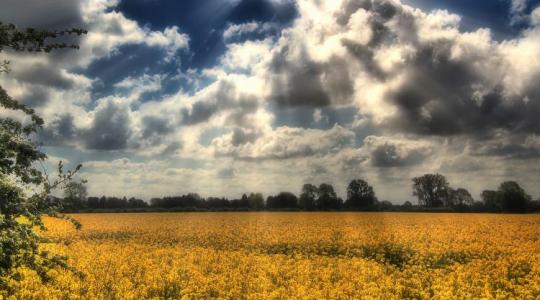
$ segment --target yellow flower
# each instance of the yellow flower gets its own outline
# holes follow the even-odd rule
[[[15,294],[0,290],[0,300],[5,299],[405,299],[539,299],[540,293],[540,216],[536,215],[336,213],[164,213],[160,214],[83,214],[74,216],[84,225],[80,232],[59,220],[46,219],[50,231],[43,233],[52,240],[69,242],[43,245],[49,251],[68,256],[70,263],[84,276],[58,269],[48,273],[54,280],[44,285],[33,271],[21,269],[22,281],[9,281],[9,290]]]

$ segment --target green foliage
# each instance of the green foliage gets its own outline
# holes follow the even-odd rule
[[[413,183],[413,196],[416,196],[418,199],[418,203],[420,206],[433,207],[452,206],[448,204],[450,197],[450,189],[449,184],[444,176],[440,174],[426,174],[420,177],[416,177],[412,179]]]
[[[347,199],[346,206],[352,208],[366,208],[373,207],[377,203],[377,199],[374,192],[373,187],[368,184],[365,180],[359,179],[355,179],[350,182],[347,188]]]
[[[256,210],[260,210],[264,209],[265,206],[264,199],[263,195],[260,193],[251,193],[248,198],[250,208]]]
[[[64,192],[64,201],[62,205],[64,209],[74,210],[85,207],[85,203],[87,196],[87,190],[84,182],[70,182],[65,185]]]
[[[474,202],[474,200],[472,196],[468,190],[463,188],[454,189],[450,188],[450,199],[452,206],[459,207],[457,208],[462,208],[466,206],[471,206]]]
[[[299,206],[301,209],[308,210],[312,210],[316,208],[316,201],[318,197],[318,188],[312,184],[307,183],[309,184],[305,184],[302,188],[302,192],[299,199]]]
[[[528,195],[522,187],[516,181],[508,181],[501,183],[497,191],[487,190],[483,191],[481,195],[485,206],[489,211],[504,212],[523,212],[534,207],[530,207],[533,203],[530,195]]]
[[[57,40],[58,38],[76,35],[80,36],[87,33],[88,31],[76,28],[58,31],[56,30],[37,30],[32,28],[28,28],[24,30],[20,30],[13,24],[7,24],[0,22],[0,52],[4,50],[4,48],[10,48],[16,51],[35,52],[51,52],[52,50],[65,48],[78,49],[79,47],[74,44],[68,44],[64,42],[48,42],[51,40]]]
[[[527,194],[523,188],[515,181],[507,181],[500,184],[499,190],[501,205],[504,211],[523,211],[527,209],[528,205],[531,200],[531,196]]]
[[[324,210],[331,210],[340,209],[342,205],[342,201],[338,198],[333,186],[327,183],[321,183],[318,188],[318,194],[317,205],[319,209]]]
[[[269,196],[267,199],[267,208],[272,209],[293,209],[298,207],[298,201],[297,197],[293,193],[287,192],[281,192],[277,195],[273,196]]]
[[[58,267],[69,268],[64,257],[49,253],[41,248],[40,244],[46,241],[36,232],[36,228],[46,230],[41,216],[45,214],[52,216],[71,220],[77,227],[81,227],[79,223],[68,217],[58,214],[59,204],[52,201],[49,196],[52,190],[62,186],[71,181],[81,165],[77,166],[75,170],[64,172],[62,162],[58,167],[58,177],[51,182],[47,174],[39,170],[36,166],[46,159],[46,155],[39,150],[31,137],[43,124],[43,120],[30,108],[11,98],[4,89],[0,86],[0,109],[12,111],[14,117],[18,113],[25,118],[0,117],[0,288],[5,289],[7,280],[12,279],[20,279],[19,269],[24,267],[33,270],[44,280],[48,280],[47,273],[49,269]],[[64,43],[49,43],[48,40],[70,35],[79,35],[87,33],[83,30],[75,29],[63,31],[38,31],[30,28],[20,32],[14,25],[0,23],[0,52],[7,48],[15,51],[38,52],[49,52],[54,49],[69,48],[78,48]],[[0,64],[0,73],[9,73],[9,62],[5,61]]]

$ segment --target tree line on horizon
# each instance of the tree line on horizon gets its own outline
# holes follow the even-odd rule
[[[511,181],[502,182],[497,190],[486,190],[481,193],[481,201],[476,201],[466,188],[452,188],[444,175],[438,174],[426,174],[412,179],[412,195],[416,197],[418,201],[414,206],[409,200],[399,206],[386,200],[379,201],[372,186],[366,181],[362,179],[354,179],[347,185],[347,195],[345,200],[338,196],[331,184],[323,183],[318,186],[308,183],[303,185],[300,195],[289,192],[281,192],[275,195],[270,195],[265,199],[261,193],[244,194],[238,199],[230,199],[223,197],[210,197],[204,198],[196,193],[190,193],[179,196],[170,196],[159,198],[153,198],[148,202],[138,198],[114,197],[87,197],[86,186],[81,182],[71,182],[66,190],[63,198],[54,198],[53,201],[59,202],[66,212],[112,210],[138,210],[205,211],[230,211],[290,210],[313,211],[420,211],[460,211],[491,212],[531,212],[540,211],[540,200],[534,201],[517,182]]]

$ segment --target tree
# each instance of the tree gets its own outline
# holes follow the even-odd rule
[[[538,200],[534,200],[529,203],[529,208],[531,212],[540,212],[540,199],[536,199]]]
[[[43,214],[60,217],[57,204],[49,196],[52,190],[70,181],[82,165],[77,166],[74,171],[63,172],[63,166],[61,161],[58,166],[58,178],[51,182],[46,174],[36,168],[37,162],[45,161],[46,155],[39,150],[31,137],[43,124],[43,120],[30,108],[11,98],[4,89],[0,86],[0,108],[21,113],[27,116],[28,121],[22,121],[9,117],[16,114],[9,114],[5,117],[0,117],[0,278],[0,289],[10,290],[6,283],[10,280],[16,280],[21,277],[18,270],[22,267],[35,271],[43,281],[48,279],[48,269],[59,267],[68,267],[64,258],[44,251],[39,246],[43,240],[33,228],[46,229],[42,220]],[[57,38],[75,34],[80,35],[87,32],[77,29],[62,31],[39,31],[32,29],[21,31],[11,24],[0,23],[0,53],[6,49],[16,51],[39,52],[49,52],[54,49],[69,48],[77,48],[77,46],[60,43],[48,42]],[[5,61],[0,64],[0,73],[9,73],[9,62]],[[33,194],[29,195],[25,190],[34,190]],[[78,222],[71,220],[78,226]]]
[[[251,193],[248,198],[249,204],[249,208],[252,209],[259,210],[264,209],[264,199],[262,194],[260,193]]]
[[[501,183],[498,190],[500,202],[503,211],[515,212],[527,210],[529,204],[531,200],[531,196],[527,194],[521,186],[517,182],[513,181],[508,181]]]
[[[416,196],[418,199],[418,203],[420,206],[433,207],[440,207],[449,204],[450,199],[449,190],[449,185],[446,179],[443,175],[439,174],[426,174],[420,177],[416,177],[412,179],[413,183],[413,196]]]
[[[484,190],[481,194],[482,199],[485,206],[488,210],[502,212],[500,211],[509,212],[522,212],[529,209],[531,204],[531,198],[517,182],[513,181],[508,181],[501,183],[497,191],[489,190]]]
[[[248,210],[250,207],[250,202],[248,196],[245,194],[244,193],[240,199],[235,199],[231,200],[231,207],[238,210]]]
[[[378,205],[380,210],[383,211],[388,211],[392,210],[393,206],[392,202],[388,201],[389,200],[385,200],[378,203]]]
[[[224,198],[210,197],[206,199],[205,204],[207,208],[212,209],[216,209],[220,210],[227,209],[230,207],[230,202],[226,199]]]
[[[461,188],[459,188],[455,190],[454,189],[450,189],[450,195],[451,201],[453,206],[460,207],[460,208],[473,205],[474,201],[473,197],[471,195],[467,189]]]
[[[318,192],[317,207],[322,210],[340,209],[342,205],[334,190],[334,188],[331,184],[323,183],[318,187]]]
[[[412,203],[410,201],[406,201],[406,202],[402,204],[402,209],[407,210],[411,210],[413,207]]]
[[[128,206],[131,208],[143,208],[148,207],[148,205],[144,200],[133,198],[135,197],[131,197],[128,201]],[[88,200],[88,204],[90,205],[90,197]]]
[[[367,208],[371,207],[375,205],[377,201],[373,188],[365,181],[361,179],[355,179],[350,182],[347,189],[347,197],[346,206],[352,208]]]
[[[318,197],[318,188],[315,186],[311,184],[305,184],[302,188],[302,192],[299,199],[299,207],[304,210],[312,210],[316,208],[316,201]]]
[[[483,202],[486,209],[490,211],[498,211],[502,210],[501,204],[499,200],[499,194],[497,191],[489,190],[485,190],[481,193],[481,197]]]
[[[298,200],[297,196],[292,193],[288,192],[280,192],[278,195],[274,196],[269,196],[267,200],[267,208],[272,209],[286,209],[297,208],[298,206]]]
[[[88,197],[87,201],[87,205],[90,209],[94,209],[99,208],[99,198],[97,197]]]
[[[63,208],[67,209],[76,210],[84,208],[87,196],[87,189],[84,182],[70,182],[66,184],[64,191],[64,203]]]

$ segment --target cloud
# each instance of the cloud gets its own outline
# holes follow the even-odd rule
[[[534,9],[530,16],[531,25],[536,26],[540,26],[540,7],[538,7]]]
[[[218,178],[229,179],[234,177],[235,176],[235,172],[233,168],[222,168],[224,169],[219,169],[217,172],[217,176]]]
[[[320,107],[344,105],[355,102],[361,114],[374,120],[376,126],[397,132],[429,136],[468,135],[482,134],[497,129],[505,129],[511,132],[539,132],[540,125],[534,116],[540,112],[536,86],[527,86],[538,78],[537,54],[538,29],[534,26],[514,40],[499,42],[493,40],[488,28],[466,33],[460,31],[460,17],[443,10],[426,13],[393,1],[345,1],[341,4],[316,4],[299,0],[299,18],[291,28],[285,30],[268,60],[269,99],[281,106],[289,107],[302,106]],[[531,62],[518,69],[516,62],[525,58]]]
[[[241,43],[232,43],[227,45],[227,52],[221,57],[221,67],[230,72],[238,72],[247,73],[254,71],[253,67],[257,65],[266,58],[266,56],[273,46],[273,43],[271,39],[263,39],[265,40],[253,41],[248,40]]]
[[[179,50],[187,49],[189,45],[189,37],[185,34],[180,32],[177,26],[168,27],[161,31],[153,31],[146,27],[142,27],[135,21],[127,18],[122,13],[110,9],[117,5],[117,1],[92,0],[87,3],[83,4],[83,16],[88,33],[81,45],[82,53],[86,59],[82,59],[79,63],[85,67],[91,62],[103,57],[114,55],[120,46],[133,44],[146,45],[152,47],[159,47],[165,51],[165,61],[170,62]]]
[[[511,4],[510,15],[511,13],[511,24],[514,25],[525,21],[526,20],[525,11],[526,11],[529,0],[510,0]]]
[[[226,81],[222,81],[213,84],[213,86],[206,89],[196,96],[197,100],[193,102],[190,106],[182,109],[181,112],[181,122],[185,125],[196,125],[196,124],[208,121],[211,117],[222,110],[229,108],[234,105],[236,93],[236,89],[235,86]]]
[[[40,140],[45,141],[45,146],[66,146],[69,142],[73,142],[77,136],[78,132],[76,127],[74,124],[74,119],[73,115],[69,114],[64,114],[62,115],[58,115],[55,119],[51,121],[49,125],[41,131],[39,132],[40,136]]]
[[[163,32],[154,31],[147,33],[147,38],[143,38],[145,43],[150,46],[156,46],[164,48],[166,51],[166,63],[172,60],[179,50],[183,49],[187,49],[189,44],[189,37],[185,34],[179,32],[178,26],[166,27]]]
[[[391,167],[405,167],[420,164],[434,152],[434,145],[428,142],[422,141],[413,141],[406,139],[399,139],[388,137],[367,136],[364,140],[364,147],[369,152],[371,164],[376,167],[380,167],[384,168]]]
[[[286,15],[285,8],[294,8],[295,20],[281,23],[270,15],[250,17],[244,13],[257,2],[245,1],[236,3],[241,15],[231,17],[223,31],[213,33],[224,45],[225,52],[212,67],[178,72],[179,54],[200,49],[190,49],[190,38],[173,24],[159,31],[129,18],[116,8],[120,1],[92,0],[75,5],[73,1],[55,1],[60,10],[72,15],[68,19],[53,13],[43,16],[43,24],[78,24],[91,32],[80,40],[81,50],[34,56],[6,53],[16,68],[10,76],[1,78],[2,85],[15,97],[37,108],[48,122],[42,134],[46,144],[103,156],[105,160],[88,162],[88,174],[94,185],[116,194],[133,188],[133,194],[180,193],[171,187],[181,180],[193,191],[217,195],[243,193],[247,189],[272,193],[281,188],[298,189],[304,181],[332,182],[343,189],[343,182],[362,176],[373,182],[383,198],[402,200],[404,186],[409,187],[409,178],[428,172],[447,172],[453,182],[469,184],[475,192],[488,182],[514,176],[527,181],[521,174],[534,175],[536,170],[525,163],[538,161],[540,126],[540,7],[528,15],[525,1],[513,1],[514,16],[526,16],[525,29],[515,36],[500,41],[493,39],[489,28],[464,32],[460,16],[445,10],[423,11],[394,0],[295,1],[263,1]],[[98,96],[91,91],[108,78],[93,78],[88,71],[95,63],[112,64],[127,47],[134,50],[151,48],[162,54],[152,70],[131,71],[106,83],[111,88]],[[1,13],[24,21],[23,14],[14,10]],[[146,161],[131,159],[113,160],[124,155]],[[9,2],[24,9],[26,4]]]
[[[192,103],[187,107],[182,108],[180,111],[182,125],[195,125],[206,122],[220,114],[225,116],[227,125],[239,125],[245,122],[249,115],[256,112],[258,108],[258,102],[250,94],[242,92],[235,83],[225,79],[216,82],[207,88],[201,91],[191,99]]]
[[[3,0],[0,12],[0,19],[4,22],[13,23],[20,27],[36,27],[50,29],[70,28],[82,25],[82,18],[81,7],[77,1],[65,0],[51,0],[47,1],[33,0],[22,1],[14,0]]]
[[[321,71],[318,65],[308,61],[296,66],[289,64],[285,61],[280,61],[281,57],[276,57],[272,70],[276,74],[273,80],[273,89],[275,93],[273,97],[278,104],[292,106],[301,105],[325,106],[330,104],[330,99],[323,89],[320,81]]]
[[[235,128],[232,135],[231,142],[233,146],[237,146],[255,142],[260,135],[261,135],[260,132],[253,130],[241,128]]]
[[[72,87],[73,83],[67,72],[57,69],[45,64],[40,64],[38,63],[23,69],[17,67],[13,73],[13,74],[18,80],[23,81],[27,83],[45,86],[45,87],[49,87],[61,89],[68,89]]]
[[[49,98],[49,92],[47,88],[39,86],[33,86],[28,88],[24,91],[23,95],[21,95],[22,103],[31,107],[41,107],[47,104],[47,102]]]
[[[275,49],[268,67],[268,81],[271,82],[271,93],[270,98],[280,106],[289,107],[301,106],[314,107],[322,107],[327,106],[333,103],[342,104],[350,103],[353,90],[352,82],[347,69],[347,62],[339,57],[333,57],[326,62],[322,63],[317,62],[311,59],[305,50],[301,49],[294,53],[288,46],[284,46],[277,51]]]
[[[112,101],[107,101],[100,104],[95,113],[91,126],[84,131],[83,135],[85,143],[85,147],[89,149],[100,150],[118,150],[125,149],[131,134],[131,120],[126,106]]]
[[[223,35],[224,40],[228,40],[236,36],[239,36],[244,34],[249,33],[255,32],[261,29],[261,25],[259,23],[255,22],[247,22],[249,23],[235,24],[231,24],[224,30]]]
[[[312,129],[306,129],[283,127],[279,127],[272,131],[262,136],[253,142],[238,143],[235,139],[235,133],[229,134],[213,140],[211,145],[216,156],[231,156],[239,159],[246,160],[283,159],[295,158],[299,158],[328,153],[334,153],[353,144],[354,140],[354,133],[340,126],[336,125],[331,129],[327,131]]]
[[[142,119],[143,128],[142,133],[143,138],[147,139],[156,136],[160,136],[172,132],[172,128],[169,120],[155,116],[147,116]]]
[[[483,157],[489,156],[502,157],[509,159],[533,159],[540,158],[540,136],[536,134],[528,134],[512,135],[502,131],[498,131],[487,140],[479,140],[474,142],[474,149],[472,152],[473,155]]]
[[[161,31],[155,31],[128,18],[114,9],[119,1],[95,0],[80,2],[54,0],[46,5],[39,1],[13,2],[3,3],[0,16],[6,15],[3,20],[12,21],[21,27],[30,26],[41,28],[58,29],[75,27],[87,29],[90,33],[74,41],[81,46],[78,51],[57,51],[50,54],[32,54],[5,52],[5,58],[11,61],[12,73],[0,79],[1,84],[16,98],[38,110],[47,122],[42,134],[47,145],[69,145],[78,149],[109,150],[133,150],[143,145],[146,138],[156,140],[156,135],[172,133],[160,131],[156,123],[148,122],[141,125],[141,117],[130,105],[137,103],[148,93],[161,91],[162,87],[161,83],[167,76],[163,74],[146,74],[118,79],[113,95],[104,95],[107,97],[124,99],[125,103],[92,98],[92,90],[99,82],[99,78],[91,78],[83,71],[89,66],[101,59],[117,55],[120,48],[129,45],[139,45],[162,49],[165,63],[178,63],[177,52],[189,50],[189,37],[176,26],[167,27]],[[180,142],[168,141],[168,146],[155,145],[158,148],[174,149],[174,144]],[[36,16],[34,11],[39,11],[44,15]]]

